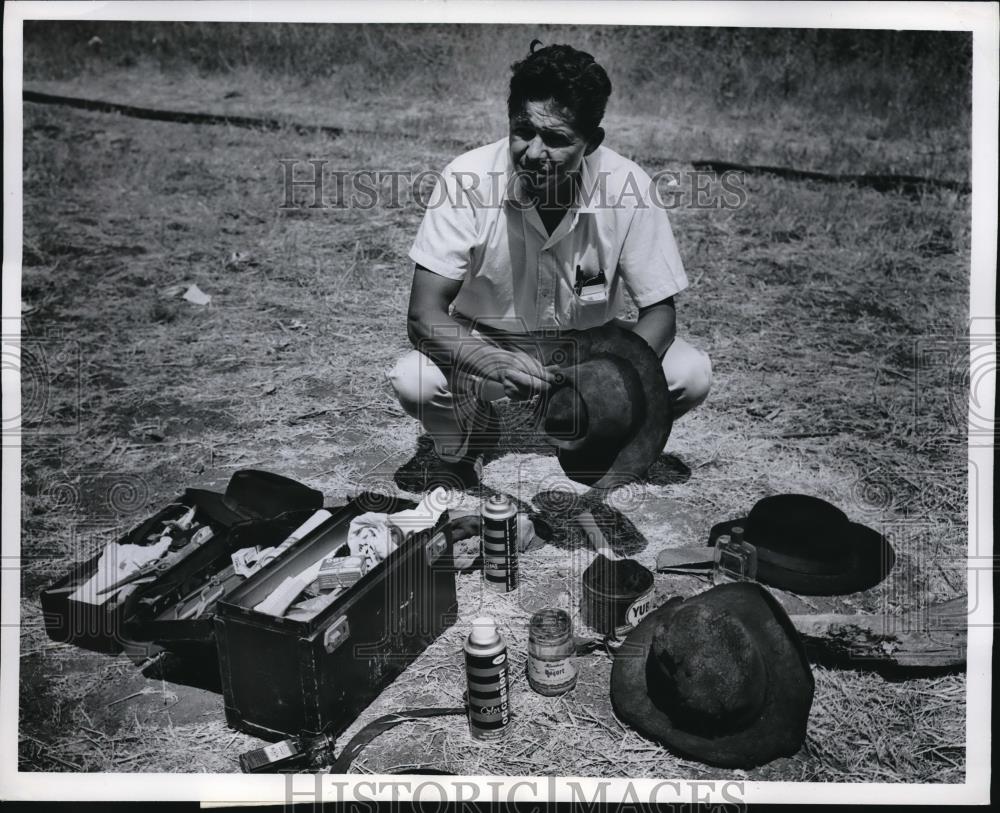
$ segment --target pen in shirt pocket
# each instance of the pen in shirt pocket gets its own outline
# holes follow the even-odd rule
[[[581,265],[577,265],[574,289],[577,295],[583,299],[602,299],[606,297],[606,290],[607,282],[605,274],[603,270],[599,270],[595,273],[588,272],[583,270]]]

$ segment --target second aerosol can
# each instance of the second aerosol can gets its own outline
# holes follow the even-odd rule
[[[510,592],[516,589],[518,582],[518,552],[517,511],[513,501],[503,494],[497,494],[492,496],[483,503],[481,533],[483,548],[484,570],[484,580],[487,586],[499,592]]]

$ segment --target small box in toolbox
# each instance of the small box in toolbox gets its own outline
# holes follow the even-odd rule
[[[308,621],[270,615],[253,609],[289,577],[323,560],[346,542],[351,519],[369,509],[392,513],[414,505],[384,498],[377,509],[360,497],[220,601],[214,617],[227,724],[267,740],[302,734],[339,734],[359,713],[456,619],[457,605],[451,531],[446,510],[432,529],[408,534],[395,550]]]
[[[230,564],[229,556],[247,536],[230,535],[233,529],[254,527],[260,519],[277,517],[264,525],[275,535],[294,528],[322,506],[322,493],[280,475],[256,470],[242,470],[233,474],[224,494],[198,489],[187,489],[183,495],[116,541],[121,545],[144,547],[165,527],[165,521],[174,520],[194,507],[194,521],[211,530],[210,538],[198,545],[190,541],[159,568],[100,604],[76,599],[74,594],[97,573],[104,551],[78,565],[40,594],[46,631],[51,639],[110,654],[121,652],[127,643],[155,640],[147,636],[142,623],[162,612]],[[175,628],[175,637],[197,640],[211,640],[211,619],[199,618]]]

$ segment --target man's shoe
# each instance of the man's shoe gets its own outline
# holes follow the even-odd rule
[[[480,485],[483,466],[483,458],[493,453],[499,445],[502,425],[497,409],[491,402],[475,402],[472,423],[464,457],[457,461],[447,461],[439,457],[430,438],[423,435],[418,441],[418,448],[413,457],[397,470],[394,479],[399,487],[412,492],[428,491],[440,486],[451,489],[464,490],[475,488]]]
[[[402,465],[395,473],[394,480],[399,487],[408,491],[418,493],[442,487],[452,490],[463,491],[478,487],[481,481],[482,469],[481,457],[477,454],[467,455],[458,461],[446,461],[439,457],[433,449],[433,443],[429,450],[418,450],[414,457]]]

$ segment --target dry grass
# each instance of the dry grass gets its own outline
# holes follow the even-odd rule
[[[136,67],[162,73],[168,81],[195,71],[208,78],[237,79],[244,70],[279,79],[320,106],[360,108],[370,115],[372,100],[387,96],[412,100],[461,99],[461,106],[504,98],[508,65],[527,52],[529,42],[536,37],[546,44],[567,42],[593,53],[608,69],[615,87],[610,113],[648,117],[690,132],[699,113],[714,112],[715,123],[738,121],[739,131],[728,136],[788,150],[810,160],[816,157],[802,139],[818,133],[828,145],[854,144],[854,161],[871,165],[872,152],[888,139],[896,149],[888,154],[896,163],[935,162],[962,171],[961,158],[947,155],[964,142],[969,124],[971,36],[962,32],[859,31],[621,26],[519,25],[271,25],[86,22],[33,22],[25,26],[26,75],[31,79],[123,75]],[[97,48],[86,45],[95,34],[103,42]],[[777,126],[784,138],[769,138]]]
[[[48,349],[71,347],[78,355],[49,353],[23,451],[21,770],[235,771],[237,754],[258,741],[225,729],[219,696],[140,677],[130,663],[50,644],[42,628],[36,594],[68,566],[189,484],[221,488],[236,468],[258,466],[298,477],[336,501],[364,487],[391,487],[391,475],[412,453],[419,428],[397,406],[382,375],[407,347],[403,320],[410,272],[405,256],[420,216],[417,208],[280,212],[279,159],[324,157],[336,168],[440,169],[453,155],[433,134],[473,141],[500,137],[503,122],[492,99],[444,104],[443,114],[412,98],[357,99],[331,101],[237,69],[222,81],[183,74],[142,74],[124,69],[36,87],[163,106],[190,104],[413,133],[419,138],[348,136],[338,139],[143,122],[75,111],[25,105],[24,332]],[[500,748],[473,748],[460,717],[404,725],[375,740],[355,768],[375,772],[428,764],[458,773],[719,777],[744,775],[681,761],[615,721],[607,694],[610,659],[605,653],[579,659],[579,686],[563,699],[545,699],[529,691],[523,673],[527,618],[536,607],[561,602],[575,612],[580,573],[591,558],[564,520],[570,491],[593,508],[618,547],[651,566],[660,547],[701,541],[714,521],[743,513],[763,494],[798,490],[831,499],[854,518],[890,533],[900,559],[890,579],[872,591],[842,599],[843,607],[894,613],[963,592],[967,491],[964,416],[969,224],[967,200],[939,192],[917,200],[836,186],[751,178],[747,205],[740,210],[680,209],[672,219],[693,286],[679,302],[681,333],[712,355],[716,379],[709,401],[676,425],[664,456],[645,485],[594,496],[564,480],[552,455],[509,437],[506,455],[488,464],[484,482],[554,520],[557,538],[525,560],[525,588],[515,597],[482,595],[475,575],[458,577],[462,618],[487,610],[498,618],[511,650],[516,731]],[[958,782],[964,775],[964,676],[890,683],[871,673],[815,668],[817,688],[807,743],[800,754],[749,773],[749,778],[819,781]],[[767,164],[791,156],[793,138],[774,139],[774,124],[705,112],[692,129],[618,111],[608,123],[611,147],[678,167],[712,149],[722,158]],[[403,706],[455,704],[461,697],[461,622],[426,651],[344,734],[344,741],[365,721]],[[930,158],[891,140],[799,131],[801,163],[828,169],[928,171]],[[951,172],[968,177],[963,133],[944,133],[941,144]],[[209,307],[194,306],[164,292],[194,282],[214,297]],[[693,593],[702,587],[695,579],[657,576],[658,596]],[[111,701],[150,686],[161,691],[109,707]],[[164,707],[163,690],[176,692],[178,705]],[[506,410],[508,430],[519,412]]]

